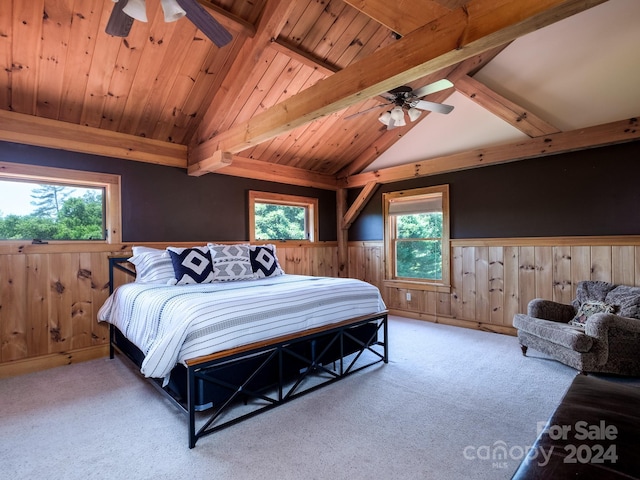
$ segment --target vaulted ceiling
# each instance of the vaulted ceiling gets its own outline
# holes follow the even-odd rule
[[[510,89],[503,79],[518,76],[508,65],[540,61],[514,54],[515,40],[608,2],[637,16],[636,0],[423,0],[389,2],[385,0],[198,0],[234,36],[232,41],[219,49],[186,18],[166,24],[159,0],[146,0],[148,23],[135,21],[126,39],[104,33],[114,5],[111,0],[0,0],[0,139],[181,167],[193,176],[214,172],[334,189],[461,168],[638,139],[637,122],[624,112],[599,124],[575,126],[554,116],[521,91]],[[418,146],[403,150],[401,145],[426,124],[434,132],[439,122],[448,121],[449,132],[456,131],[449,118],[464,122],[472,112],[471,103],[510,130],[497,140],[485,134],[499,149],[477,140],[465,144],[466,132],[460,130],[459,149],[440,150],[430,162]],[[390,130],[378,122],[384,93],[403,84],[416,89],[447,77],[455,86],[426,97],[429,101],[455,103],[453,114],[424,113],[418,121]],[[517,88],[533,89],[522,80]],[[640,101],[630,111],[640,114]],[[620,62],[634,63],[634,58],[620,58]],[[572,68],[583,68],[582,58]],[[561,73],[548,71],[550,77]]]

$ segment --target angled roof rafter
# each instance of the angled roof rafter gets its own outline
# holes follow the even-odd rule
[[[189,152],[189,164],[193,165],[206,159],[218,150],[236,154],[248,148],[317,119],[389,90],[400,84],[407,83],[510,41],[520,36],[604,2],[606,0],[505,0],[496,6],[494,1],[484,0],[472,0],[463,8],[457,9],[414,31],[392,44],[377,51],[368,57],[344,69],[244,122],[216,135],[197,146],[192,145]]]

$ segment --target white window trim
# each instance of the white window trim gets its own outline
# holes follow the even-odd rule
[[[450,243],[449,210],[449,185],[441,185],[440,186],[428,187],[385,193],[383,195],[384,239],[384,250],[386,259],[385,266],[385,277],[384,284],[389,287],[444,291],[448,291],[450,287]],[[442,193],[443,226],[442,239],[442,279],[437,281],[414,279],[396,279],[395,274],[395,256],[392,248],[393,244],[391,239],[394,234],[391,230],[393,223],[390,218],[389,210],[392,200],[400,198],[409,198],[417,196],[433,194],[434,193]]]
[[[255,203],[265,203],[278,204],[301,207],[307,208],[307,223],[308,239],[302,240],[285,240],[292,242],[316,242],[318,238],[318,227],[319,223],[318,204],[318,199],[316,198],[256,191],[249,191],[249,235],[251,243],[269,241],[280,241],[280,239],[255,239]]]
[[[20,164],[8,162],[0,162],[0,179],[9,179],[45,183],[59,183],[98,188],[104,188],[105,194],[105,204],[106,208],[105,227],[107,231],[107,240],[86,242],[75,240],[63,240],[47,241],[52,244],[64,244],[68,243],[77,244],[85,243],[98,244],[117,244],[122,242],[121,197],[121,181],[118,175],[41,166]],[[0,240],[3,244],[14,243],[24,243],[24,239],[20,241],[10,240]]]

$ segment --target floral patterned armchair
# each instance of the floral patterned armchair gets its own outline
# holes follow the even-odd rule
[[[593,372],[623,375],[640,376],[640,288],[599,281],[583,281],[578,283],[575,300],[569,305],[542,299],[534,299],[529,303],[527,314],[515,314],[513,321],[524,356],[529,348],[545,353],[555,359],[584,373]]]

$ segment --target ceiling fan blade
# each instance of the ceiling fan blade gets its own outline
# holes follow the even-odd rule
[[[441,79],[441,80],[434,82],[423,87],[417,89],[412,92],[415,97],[421,98],[421,97],[447,89],[453,87],[453,83],[446,79]]]
[[[186,11],[187,18],[200,30],[219,48],[228,44],[233,39],[232,35],[203,7],[199,4],[197,0],[176,0],[180,7]]]
[[[389,102],[391,103],[388,103],[377,105],[356,113],[350,115],[343,118],[345,120],[353,118],[369,112],[376,109],[387,106],[392,104],[394,102]]]
[[[123,12],[123,8],[127,5],[128,0],[119,0],[114,5],[107,24],[105,30],[107,34],[118,37],[127,37],[131,29],[134,19]]]
[[[431,111],[439,113],[446,114],[450,113],[454,108],[453,106],[449,105],[432,102],[427,101],[423,100],[420,100],[412,104],[413,107],[418,109]]]

